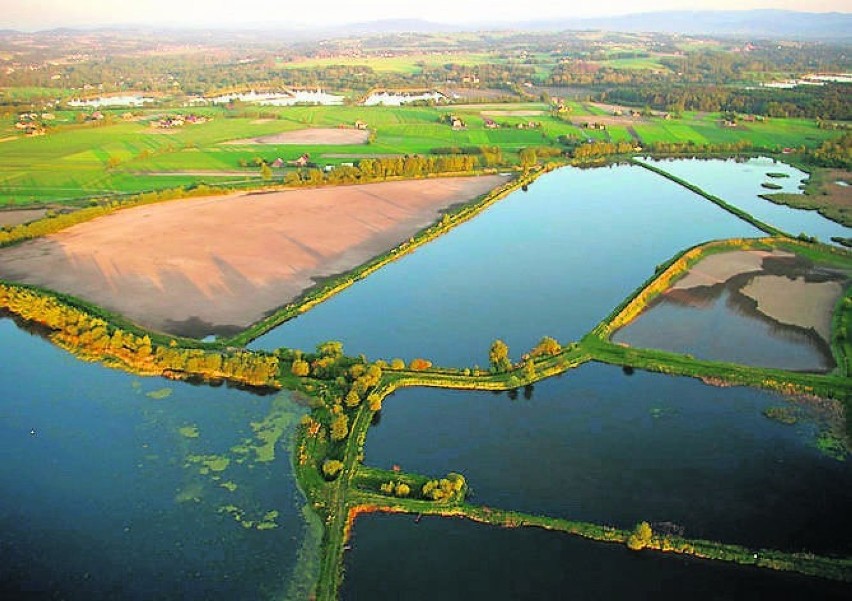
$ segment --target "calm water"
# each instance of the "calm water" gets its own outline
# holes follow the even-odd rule
[[[419,524],[414,524],[413,516],[373,514],[359,517],[351,540],[352,550],[345,555],[346,571],[342,599],[470,600],[595,599],[692,599],[699,600],[744,599],[848,599],[852,591],[850,585],[790,574],[649,552],[634,553],[620,545],[603,544],[540,529],[503,529],[462,520],[424,517]]]
[[[369,358],[425,357],[440,365],[486,365],[489,345],[498,336],[507,342],[515,357],[532,348],[542,336],[551,335],[564,342],[579,339],[652,274],[655,267],[682,249],[707,240],[740,236],[759,236],[760,232],[691,192],[638,166],[620,166],[588,170],[564,168],[541,177],[525,193],[519,190],[455,230],[363,280],[319,306],[256,340],[251,347],[269,349],[281,346],[311,349],[320,341],[340,339],[350,354],[365,353]]]
[[[735,276],[723,283],[712,286],[698,286],[687,290],[677,289],[659,297],[637,318],[613,336],[614,340],[642,348],[653,348],[691,354],[698,358],[793,370],[823,372],[829,371],[836,366],[828,341],[812,330],[782,324],[758,311],[756,302],[741,292],[756,277],[769,274],[793,279],[802,278],[809,282],[845,281],[846,276],[836,271],[817,266],[802,258],[786,259],[765,259],[759,271]]]
[[[304,503],[291,476],[288,452],[282,438],[273,462],[257,462],[255,452],[242,455],[229,449],[255,437],[250,422],[294,423],[303,411],[285,397],[257,396],[230,388],[195,387],[162,379],[141,378],[79,361],[45,341],[20,330],[8,319],[0,319],[0,491],[0,599],[264,599],[286,590],[305,528],[299,509]],[[246,528],[221,507],[229,505],[243,512],[243,521],[263,522],[267,512],[278,511],[275,529]],[[199,473],[204,466],[191,456],[218,455],[231,461],[223,471],[221,459],[207,475]]]
[[[618,367],[590,364],[535,385],[531,395],[520,392],[514,399],[492,393],[405,388],[386,399],[379,423],[369,431],[365,450],[366,464],[386,468],[398,463],[404,471],[438,476],[456,470],[467,476],[475,503],[628,528],[640,521],[671,522],[683,527],[687,536],[775,548],[849,553],[852,549],[852,464],[824,456],[814,447],[814,424],[787,426],[761,416],[766,407],[788,405],[782,396],[752,389],[710,387],[697,380],[638,372],[628,377]]]
[[[852,230],[825,218],[815,211],[797,209],[775,204],[758,196],[762,194],[783,193],[802,193],[798,186],[808,178],[808,174],[783,163],[775,162],[769,158],[762,157],[742,161],[726,160],[677,159],[652,162],[656,166],[691,183],[737,207],[746,211],[758,219],[776,227],[794,236],[804,233],[819,238],[821,242],[831,243],[831,237],[852,237]],[[777,190],[767,190],[760,185],[765,182],[770,182],[783,187]],[[766,173],[783,173],[790,176],[786,178],[770,178]]]

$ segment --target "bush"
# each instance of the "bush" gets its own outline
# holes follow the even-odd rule
[[[327,459],[323,462],[322,469],[323,473],[327,479],[332,479],[336,478],[343,469],[344,465],[341,461],[333,459]]]
[[[633,532],[628,537],[626,543],[629,549],[636,551],[647,547],[650,543],[653,536],[653,532],[648,522],[643,521],[636,525]]]

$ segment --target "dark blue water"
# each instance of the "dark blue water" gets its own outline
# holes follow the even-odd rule
[[[640,521],[671,522],[683,527],[687,536],[772,548],[850,554],[852,547],[852,463],[824,456],[816,447],[814,422],[788,426],[762,416],[766,407],[786,407],[789,402],[779,395],[743,387],[717,388],[694,379],[641,372],[628,376],[618,367],[588,364],[515,395],[433,389],[402,389],[386,399],[379,423],[368,431],[365,464],[385,468],[399,464],[404,471],[439,476],[455,470],[465,475],[474,493],[472,503],[629,528]]]
[[[804,233],[819,238],[821,242],[830,243],[832,237],[852,237],[852,230],[828,219],[813,210],[798,209],[776,204],[759,197],[764,194],[785,193],[801,193],[800,184],[808,178],[808,174],[783,163],[776,162],[769,158],[761,157],[743,161],[727,160],[673,159],[652,162],[656,166],[691,183],[737,207],[744,210],[763,222],[774,226],[794,236]],[[766,181],[782,187],[777,190],[769,190],[760,185]],[[786,173],[788,178],[770,178],[766,173]]]
[[[346,570],[341,598],[355,600],[475,600],[502,601],[557,599],[599,600],[650,599],[730,600],[735,599],[848,599],[852,593],[852,586],[798,575],[652,552],[631,552],[625,546],[599,543],[564,534],[534,528],[504,529],[457,519],[425,517],[417,524],[411,515],[372,514],[359,517],[345,559]]]
[[[587,170],[564,168],[539,178],[526,193],[517,191],[469,222],[363,280],[319,306],[281,326],[255,341],[250,347],[268,349],[282,346],[311,349],[319,342],[331,339],[341,340],[349,354],[365,353],[369,358],[426,357],[438,365],[486,365],[489,345],[496,338],[503,338],[516,358],[531,348],[546,334],[565,342],[579,339],[654,272],[654,267],[689,246],[712,239],[760,235],[759,231],[678,185],[637,166],[620,166]]]
[[[259,396],[229,388],[198,387],[157,378],[139,378],[94,364],[83,363],[45,341],[20,330],[10,319],[0,319],[0,546],[0,599],[266,599],[286,591],[305,527],[299,510],[304,503],[291,474],[286,436],[279,441],[273,462],[258,462],[256,452],[241,455],[230,448],[255,439],[250,422],[295,423],[303,411],[284,396]],[[219,455],[231,461],[222,472],[199,473],[203,466],[193,456]],[[257,529],[269,511],[279,511],[274,529]],[[244,512],[243,523],[221,508],[230,504]],[[245,521],[255,521],[251,528],[244,527]],[[232,492],[220,485],[237,486]]]

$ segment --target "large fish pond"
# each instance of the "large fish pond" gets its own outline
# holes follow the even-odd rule
[[[564,342],[579,339],[655,272],[654,268],[685,248],[713,239],[762,236],[760,231],[701,197],[659,175],[632,164],[593,169],[563,168],[540,177],[525,192],[517,191],[453,231],[378,271],[304,314],[276,328],[252,343],[251,348],[272,349],[282,346],[312,350],[317,343],[330,339],[341,340],[349,353],[384,359],[425,357],[437,365],[458,366],[487,365],[488,348],[495,338],[504,339],[516,356],[532,347],[545,334]],[[728,183],[720,195],[738,200],[757,194],[754,174],[735,161],[704,161],[693,166],[697,171],[705,167]],[[756,158],[746,166],[761,173],[793,169]],[[797,211],[756,199],[780,212],[828,221],[814,212]],[[804,362],[817,363],[820,351],[800,339],[801,353],[817,356]],[[779,341],[770,331],[762,339],[767,347]],[[780,182],[797,182],[797,175]]]

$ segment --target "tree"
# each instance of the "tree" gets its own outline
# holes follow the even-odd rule
[[[382,398],[378,394],[370,393],[367,398],[369,409],[372,411],[380,411],[382,407]]]
[[[342,342],[336,341],[327,341],[316,345],[317,353],[323,357],[331,357],[336,358],[343,355],[343,347]]]
[[[361,402],[361,398],[355,390],[350,390],[345,397],[344,401],[347,407],[353,408],[358,406]]]
[[[327,478],[332,479],[336,477],[343,469],[344,465],[341,461],[333,459],[327,459],[323,462],[322,469],[323,473]]]
[[[561,350],[561,345],[552,337],[545,336],[540,341],[536,347],[533,350],[531,354],[534,356],[550,355],[552,356],[558,354]]]
[[[432,363],[428,360],[421,358],[412,359],[409,365],[410,369],[416,371],[422,371],[427,369],[431,367]]]
[[[629,548],[634,551],[643,549],[650,543],[653,536],[653,532],[648,522],[643,521],[636,525],[633,532],[628,537],[626,543]]]
[[[349,433],[348,426],[348,418],[346,414],[342,413],[334,418],[331,425],[331,437],[333,441],[339,441],[345,439]]]
[[[523,148],[519,153],[519,158],[521,167],[525,170],[529,169],[536,164],[537,160],[537,155],[535,150],[531,148]]]
[[[410,487],[404,483],[400,482],[396,485],[394,493],[398,497],[407,497],[410,493]]]
[[[261,178],[265,181],[271,180],[272,176],[272,169],[265,162],[261,164],[260,169]]]
[[[508,356],[508,347],[504,341],[497,339],[492,343],[489,354],[489,359],[493,371],[498,372],[504,372],[511,368],[511,362]]]
[[[310,371],[310,364],[306,361],[297,359],[293,363],[291,369],[291,373],[296,376],[300,377],[304,377],[309,375]]]

